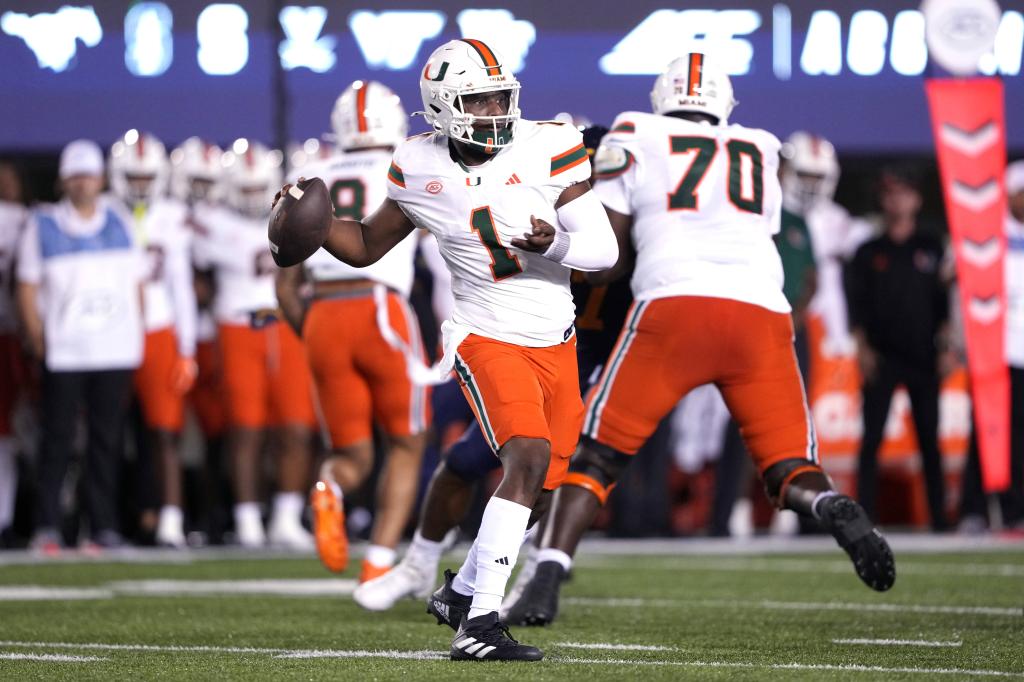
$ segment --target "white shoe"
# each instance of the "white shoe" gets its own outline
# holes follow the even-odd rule
[[[312,534],[306,531],[304,527],[293,522],[279,522],[272,519],[269,528],[268,535],[269,545],[295,551],[313,551],[315,547],[315,541]]]
[[[728,526],[730,537],[743,539],[748,538],[754,535],[753,507],[751,501],[745,498],[739,498],[735,503],[729,518]]]
[[[371,611],[384,611],[393,607],[395,603],[404,598],[426,599],[433,590],[435,576],[433,572],[427,573],[419,566],[410,561],[408,555],[392,569],[381,576],[358,585],[353,593],[353,599],[360,606]]]
[[[250,521],[243,521],[239,522],[236,518],[236,536],[239,545],[246,548],[262,548],[266,543],[266,537],[262,523],[257,519]]]
[[[800,523],[798,514],[792,510],[784,509],[775,513],[770,524],[770,534],[774,536],[791,537],[795,536],[799,533],[800,527]]]
[[[524,562],[512,586],[503,600],[499,612],[499,618],[504,621],[508,614],[509,609],[518,602],[524,591],[536,572],[537,564],[537,556],[539,551],[536,546],[531,544]]]
[[[183,528],[183,515],[181,509],[173,506],[166,506],[161,509],[155,534],[155,539],[158,546],[179,549],[185,548],[187,544]]]

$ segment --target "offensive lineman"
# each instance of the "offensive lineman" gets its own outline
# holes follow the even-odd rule
[[[657,80],[651,94],[654,113],[628,112],[620,114],[596,159],[604,179],[595,185],[621,244],[631,239],[637,253],[632,285],[636,300],[606,368],[588,399],[581,444],[571,463],[571,477],[554,497],[550,521],[541,544],[544,558],[520,601],[511,607],[512,621],[543,626],[557,614],[558,592],[580,539],[632,457],[679,398],[697,386],[712,382],[719,388],[761,473],[769,497],[776,505],[819,520],[849,554],[859,577],[878,592],[891,588],[896,570],[889,546],[854,499],[836,493],[818,462],[813,427],[794,353],[790,307],[782,293],[782,268],[771,236],[779,230],[781,195],[777,174],[779,141],[768,132],[727,123],[734,103],[729,78],[700,52],[673,61]],[[604,282],[620,276],[631,263],[621,257],[616,267],[593,278]]]
[[[388,175],[388,199],[364,223],[335,218],[324,247],[339,259],[359,267],[370,266],[419,226],[433,233],[452,276],[455,310],[444,328],[445,367],[454,367],[488,441],[505,466],[502,482],[486,506],[479,534],[454,582],[454,591],[472,596],[471,609],[458,626],[450,651],[452,660],[541,660],[541,650],[517,643],[497,618],[502,596],[533,510],[544,488],[555,489],[564,478],[582,418],[572,324],[573,306],[569,290],[569,267],[589,271],[610,268],[618,254],[606,215],[588,185],[589,163],[579,133],[568,125],[520,120],[519,83],[486,43],[468,38],[445,43],[432,53],[419,80],[425,115],[434,132],[413,137],[397,148]]]
[[[146,252],[146,271],[143,292],[143,308],[146,334],[142,364],[135,372],[134,381],[144,420],[155,446],[161,490],[161,506],[156,531],[156,544],[180,548],[185,546],[181,460],[179,450],[180,435],[184,424],[184,401],[198,373],[195,361],[197,312],[190,258],[191,234],[186,225],[186,205],[165,195],[169,177],[169,162],[164,146],[155,136],[132,129],[112,145],[108,167],[112,191],[124,202],[135,218],[135,232],[139,244]]]
[[[377,497],[377,513],[359,582],[365,582],[386,573],[394,563],[397,546],[416,499],[429,407],[428,390],[411,379],[410,362],[425,362],[416,316],[407,301],[413,282],[416,235],[410,234],[372,266],[360,270],[335,259],[322,248],[302,266],[278,271],[277,292],[283,313],[304,342],[330,437],[333,454],[323,465],[311,495],[317,550],[326,568],[339,573],[347,566],[348,547],[342,502],[342,493],[360,488],[373,469],[373,422],[379,422],[387,434],[389,445]],[[386,178],[395,146],[407,137],[407,116],[397,95],[377,81],[356,81],[338,97],[330,120],[342,153],[302,168],[302,175],[322,177],[330,191],[336,217],[361,220],[386,197]],[[304,272],[313,283],[313,301],[307,311],[300,295]]]

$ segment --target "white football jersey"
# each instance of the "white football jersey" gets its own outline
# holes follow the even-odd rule
[[[329,189],[337,217],[361,220],[379,207],[387,195],[385,186],[387,174],[392,158],[391,152],[382,150],[365,150],[342,154],[304,166],[299,174],[304,177],[321,177]],[[416,235],[411,234],[373,265],[365,268],[352,267],[335,258],[322,248],[303,264],[314,281],[353,279],[369,279],[387,286],[408,297],[413,284]]]
[[[14,262],[20,238],[28,216],[27,208],[19,204],[4,201],[0,201],[0,333],[10,333],[16,330],[17,324],[14,301],[12,299],[12,283],[15,277],[14,269]]]
[[[817,289],[809,305],[809,312],[823,321],[825,329],[825,351],[829,354],[843,354],[854,350],[848,324],[847,307],[843,281],[843,269],[846,262],[852,258],[858,247],[873,236],[873,227],[864,220],[851,217],[843,207],[831,201],[822,201],[811,206],[804,217],[811,234],[817,270]]]
[[[201,232],[194,238],[193,258],[197,268],[214,271],[215,291],[213,306],[213,314],[218,323],[247,325],[251,322],[250,313],[277,309],[278,305],[275,286],[276,267],[269,249],[266,218],[251,218],[225,207],[214,207],[201,214]]]
[[[514,142],[480,166],[466,167],[451,156],[447,137],[435,132],[408,138],[396,151],[388,175],[388,196],[398,203],[416,226],[433,232],[443,258],[452,276],[452,290],[455,300],[451,323],[482,336],[527,347],[543,347],[561,343],[571,334],[574,306],[569,287],[569,269],[536,253],[525,252],[510,246],[511,240],[531,231],[531,214],[559,228],[554,205],[564,188],[589,178],[590,166],[580,133],[568,124],[519,120]]]
[[[790,312],[790,307],[782,292],[783,270],[772,236],[780,230],[781,190],[777,176],[780,142],[769,132],[737,125],[715,126],[668,116],[628,111],[618,116],[598,153],[596,193],[608,208],[633,217],[632,240],[638,254],[631,286],[637,301],[684,295],[726,298],[758,305],[776,312]]]
[[[147,271],[144,289],[144,308],[145,326],[147,333],[174,326],[180,353],[186,357],[194,357],[197,313],[191,266],[191,246],[192,232],[187,224],[188,210],[183,203],[173,199],[161,198],[145,206],[139,205],[134,211],[136,239],[146,253]]]

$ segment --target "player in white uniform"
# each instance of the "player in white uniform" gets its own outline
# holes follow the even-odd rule
[[[821,321],[824,334],[819,351],[828,356],[854,353],[854,346],[847,320],[847,308],[842,278],[843,264],[851,258],[859,246],[873,236],[873,228],[866,221],[852,217],[845,209],[833,200],[840,170],[834,147],[827,139],[799,130],[787,138],[781,152],[785,161],[780,175],[784,208],[804,218],[811,233],[817,271],[817,288],[808,308],[810,316]]]
[[[322,249],[300,266],[280,270],[276,286],[283,313],[304,340],[334,454],[325,461],[311,495],[318,554],[326,567],[339,573],[347,566],[348,550],[342,493],[360,488],[372,471],[374,459],[373,426],[376,421],[387,435],[388,449],[376,500],[376,514],[360,577],[362,583],[386,573],[394,564],[397,547],[416,499],[429,405],[428,390],[412,381],[409,364],[425,361],[417,320],[407,300],[413,284],[416,235],[410,234],[377,262],[362,270],[343,263]],[[360,221],[386,198],[386,178],[394,147],[406,138],[407,116],[397,95],[377,81],[356,81],[338,97],[330,118],[341,153],[303,166],[301,174],[323,178],[330,191],[336,216]],[[304,279],[312,281],[312,301],[307,308],[299,292]]]
[[[628,239],[637,251],[632,284],[635,302],[601,378],[589,394],[582,441],[564,486],[556,493],[533,580],[518,604],[509,609],[509,623],[546,624],[556,616],[559,587],[568,570],[578,542],[630,460],[680,398],[695,387],[712,382],[718,387],[764,480],[769,498],[777,505],[819,519],[849,553],[862,580],[875,589],[888,590],[895,576],[891,551],[854,500],[837,494],[818,464],[813,427],[795,357],[789,305],[782,292],[783,272],[772,237],[780,228],[781,191],[777,177],[779,142],[770,132],[727,123],[734,104],[729,77],[700,52],[673,61],[655,83],[651,96],[654,113],[628,112],[620,114],[595,157],[598,181],[595,186],[620,241],[620,260],[614,269],[592,278],[597,282],[610,281],[630,269]]]
[[[237,537],[243,546],[262,546],[267,538],[274,545],[311,550],[314,540],[300,525],[310,460],[311,434],[316,422],[312,396],[312,381],[302,345],[290,327],[278,319],[278,305],[275,289],[275,267],[266,238],[266,220],[275,189],[280,183],[280,153],[253,142],[237,141],[227,159],[226,181],[229,206],[211,208],[202,215],[205,236],[197,237],[194,258],[198,270],[212,271],[214,296],[212,308],[217,324],[228,420],[235,501],[234,517]],[[277,427],[281,442],[277,471],[278,485],[266,539],[259,506],[259,457],[264,430]]]
[[[190,390],[197,373],[195,359],[196,304],[190,258],[191,233],[186,224],[186,208],[184,204],[166,195],[169,165],[164,145],[150,134],[131,129],[112,146],[108,166],[111,188],[133,214],[135,235],[140,247],[146,252],[147,270],[143,292],[146,337],[143,361],[134,376],[135,390],[140,402],[144,420],[154,443],[161,493],[161,507],[156,529],[156,542],[163,546],[184,547],[182,472],[179,443],[184,421],[185,394]]]
[[[13,297],[14,259],[28,213],[21,201],[21,184],[15,169],[10,163],[0,163],[0,534],[13,522],[17,480],[12,414],[27,379],[20,340],[17,335],[17,320]]]
[[[426,119],[435,132],[412,137],[397,148],[388,173],[388,199],[363,222],[335,218],[324,246],[334,256],[360,268],[372,264],[419,227],[434,234],[451,275],[456,307],[444,326],[445,366],[455,368],[489,443],[504,465],[504,478],[487,505],[478,537],[457,576],[448,572],[445,585],[434,594],[427,608],[457,629],[450,651],[452,659],[495,660],[540,660],[541,651],[512,641],[496,614],[532,512],[543,490],[560,485],[577,438],[582,415],[572,325],[575,310],[569,290],[569,267],[591,271],[611,266],[616,257],[616,245],[601,206],[589,189],[589,162],[580,133],[568,125],[520,120],[519,83],[486,43],[466,38],[445,43],[432,54],[419,80]]]

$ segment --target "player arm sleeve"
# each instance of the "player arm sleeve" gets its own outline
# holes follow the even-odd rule
[[[593,191],[588,191],[557,209],[558,221],[565,231],[556,229],[553,242],[543,255],[549,259],[571,268],[583,271],[598,271],[608,269],[616,263],[619,252],[617,240],[602,204]]]
[[[17,281],[29,284],[40,284],[42,277],[42,261],[39,242],[38,223],[34,217],[29,219],[21,235],[17,255]]]
[[[176,249],[168,265],[169,282],[175,315],[175,325],[179,352],[182,357],[191,358],[195,357],[198,312],[193,281],[192,267],[188,255],[188,248]]]

